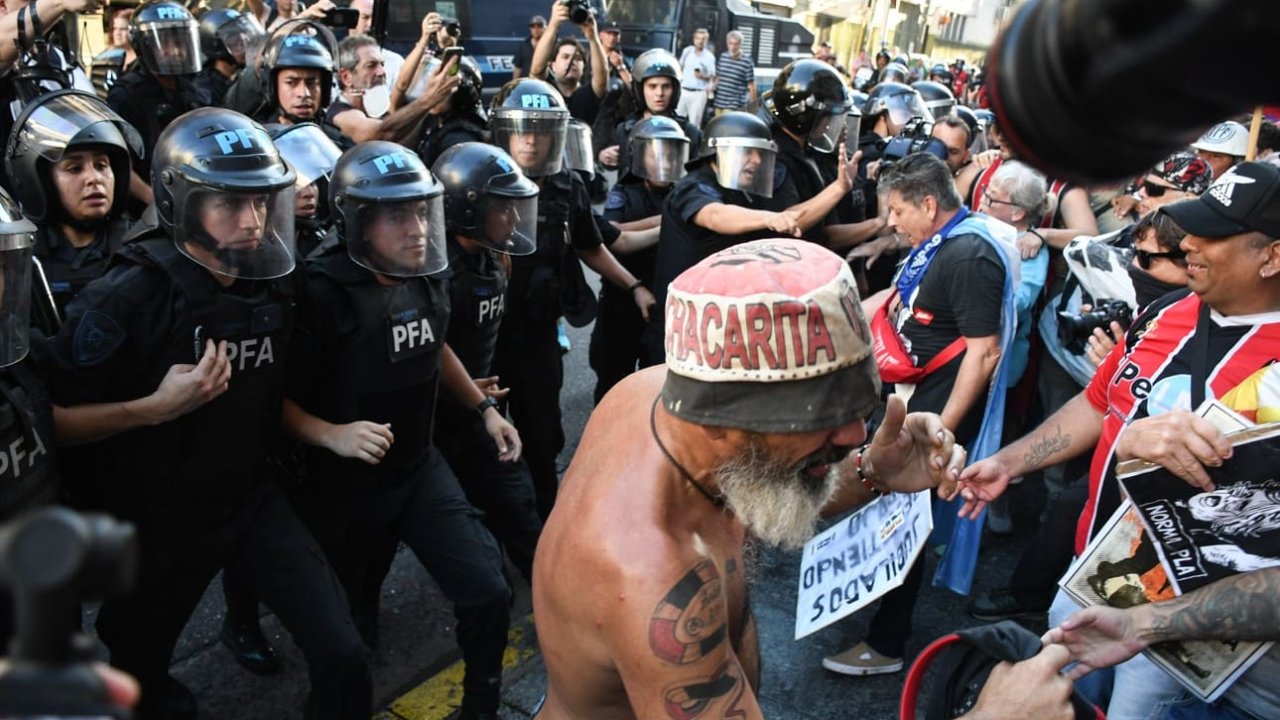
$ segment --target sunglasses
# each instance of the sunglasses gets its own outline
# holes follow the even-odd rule
[[[1138,262],[1139,267],[1144,270],[1149,270],[1153,259],[1164,258],[1182,265],[1185,261],[1186,254],[1180,251],[1158,252],[1150,252],[1139,249],[1135,249],[1135,256]]]
[[[1179,189],[1173,187],[1158,185],[1147,180],[1143,180],[1142,187],[1148,197],[1154,198],[1163,196],[1166,191],[1175,191]]]

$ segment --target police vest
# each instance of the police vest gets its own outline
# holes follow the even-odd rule
[[[114,218],[104,227],[99,230],[93,243],[83,248],[77,249],[50,224],[45,226],[36,247],[36,255],[40,261],[58,312],[65,315],[66,305],[90,282],[102,276],[106,270],[110,256],[121,248],[128,223],[120,218]],[[55,238],[61,249],[52,250]],[[44,328],[51,334],[57,329]]]
[[[505,334],[526,326],[546,328],[552,326],[562,314],[562,272],[577,267],[578,274],[582,274],[575,252],[569,247],[569,225],[572,185],[572,173],[568,169],[542,179],[537,205],[538,221],[535,253],[529,255],[512,257],[512,269],[508,296],[515,310],[503,326]]]
[[[366,483],[384,471],[409,471],[422,462],[428,452],[439,374],[440,356],[450,315],[449,296],[443,280],[423,277],[406,279],[393,286],[383,286],[371,272],[353,263],[344,245],[328,249],[308,262],[308,274],[314,286],[313,294],[330,292],[338,305],[337,316],[320,320],[335,323],[339,342],[330,357],[321,359],[318,381],[311,389],[310,398],[315,414],[338,425],[362,420],[390,424],[395,440],[380,464],[374,467],[358,460],[338,457],[326,450],[311,452],[313,472],[325,482]]]
[[[0,371],[0,522],[5,521],[31,508],[52,501],[56,490],[56,474],[52,455],[54,435],[52,408],[44,383],[33,370],[29,358]]]
[[[475,254],[467,253],[450,240],[449,245],[451,315],[448,323],[447,342],[472,377],[485,377],[490,373],[499,330],[505,312],[508,278],[500,260],[493,251],[481,250]]]
[[[173,421],[120,434],[103,442],[119,475],[133,490],[146,493],[147,502],[190,501],[233,502],[262,479],[262,464],[279,439],[282,390],[287,350],[296,315],[296,274],[269,281],[238,281],[231,288],[223,288],[209,271],[180,253],[167,236],[137,240],[115,254],[112,262],[158,268],[167,278],[167,288],[122,286],[119,292],[140,302],[167,303],[174,309],[171,327],[154,329],[150,347],[144,348],[146,364],[138,368],[135,383],[126,396],[141,397],[155,390],[172,365],[199,363],[206,341],[226,342],[232,372],[228,390],[217,398]]]
[[[604,216],[606,220],[625,222],[638,220],[661,214],[663,202],[671,188],[651,188],[641,179],[628,175],[613,186],[606,198]],[[647,286],[652,284],[657,255],[657,247],[655,245],[632,253],[615,255],[618,262]],[[625,296],[627,304],[635,304],[629,292],[606,282],[601,285],[601,299],[608,295]]]

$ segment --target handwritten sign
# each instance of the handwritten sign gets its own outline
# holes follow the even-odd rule
[[[857,611],[903,583],[907,572],[918,558],[933,527],[930,492],[924,491],[913,494],[890,494],[875,500],[814,537],[806,545],[801,559],[795,637],[799,639]]]

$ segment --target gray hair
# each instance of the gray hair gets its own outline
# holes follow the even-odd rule
[[[961,205],[961,199],[956,189],[950,169],[942,160],[930,154],[921,152],[909,155],[882,172],[877,183],[879,191],[883,193],[897,191],[904,201],[918,207],[926,197],[933,196],[942,211],[956,211]]]
[[[1049,201],[1047,194],[1047,181],[1044,175],[1024,164],[1016,161],[1005,161],[991,178],[990,185],[1008,192],[1010,201],[1026,213],[1027,222],[1034,225],[1047,213]]]
[[[338,68],[353,71],[359,62],[359,49],[370,46],[380,47],[377,41],[368,35],[349,35],[338,44]]]
[[[735,39],[740,42],[744,42],[744,35],[740,31],[736,30],[731,30],[726,34],[726,39]]]

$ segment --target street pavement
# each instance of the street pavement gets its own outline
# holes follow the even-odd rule
[[[797,642],[793,638],[799,554],[764,549],[754,556],[752,599],[764,657],[759,701],[766,719],[894,718],[905,673],[867,678],[848,678],[821,668],[821,657],[841,651],[858,640],[871,615],[870,609]],[[402,546],[384,588],[380,647],[371,655],[378,720],[443,720],[453,712],[459,699],[461,670],[450,606],[410,552]],[[275,618],[264,611],[263,627],[283,657],[285,668],[277,677],[258,677],[239,667],[218,640],[223,606],[219,582],[213,583],[186,629],[175,653],[173,674],[196,691],[203,720],[300,720],[308,686],[305,662]],[[512,644],[508,651],[501,716],[509,720],[529,718],[545,688],[545,669],[538,653],[527,586],[521,583],[513,610]],[[591,399],[595,379],[586,362],[590,328],[570,329],[573,350],[565,357],[565,386],[562,399],[568,443],[560,460],[567,467],[592,406]],[[1011,490],[1015,520],[1015,537],[995,539],[985,551],[974,590],[989,588],[1004,581],[1015,563],[1020,542],[1028,535],[1044,496],[1033,481]],[[939,588],[926,588],[916,609],[914,633],[906,647],[912,657],[934,638],[962,627],[978,624],[965,613],[966,599]],[[931,578],[936,558],[922,557]],[[89,611],[87,627],[92,627],[93,611]]]

